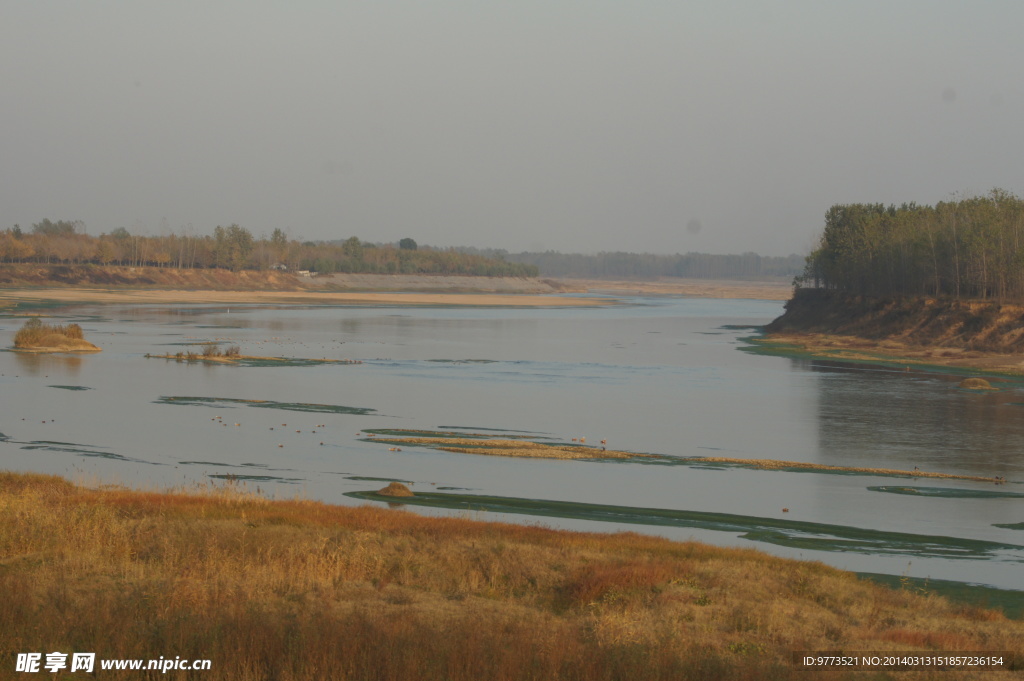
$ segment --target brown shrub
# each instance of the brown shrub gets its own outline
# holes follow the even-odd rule
[[[67,340],[84,340],[84,335],[81,326],[74,323],[67,325],[57,325],[45,324],[36,316],[27,321],[16,333],[14,339],[15,348],[54,347],[64,344]]]
[[[388,486],[378,491],[378,494],[386,496],[399,497],[411,497],[415,494],[405,485],[398,482],[391,482]]]

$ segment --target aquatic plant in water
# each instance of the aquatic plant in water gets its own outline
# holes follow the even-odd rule
[[[162,404],[171,404],[189,406],[204,406],[218,408],[229,408],[240,406],[302,412],[365,415],[375,413],[375,409],[369,408],[309,403],[293,403],[264,400],[191,396],[162,396],[153,403]]]
[[[1024,563],[1024,546],[982,540],[875,530],[848,526],[712,512],[620,506],[494,496],[417,492],[413,497],[402,497],[401,503],[428,507],[516,514],[647,525],[683,527],[738,533],[742,538],[794,548],[835,552],[850,552],[874,555],[904,555],[916,557],[953,558],[992,558],[998,555],[1005,560]],[[396,499],[368,491],[346,493],[350,498],[395,503]]]

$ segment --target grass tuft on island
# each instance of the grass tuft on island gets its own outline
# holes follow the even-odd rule
[[[920,588],[886,588],[822,564],[777,558],[758,552],[624,533],[609,535],[417,515],[385,508],[332,506],[308,500],[270,501],[236,484],[173,492],[143,492],[114,487],[89,489],[52,476],[0,472],[0,586],[6,602],[0,612],[2,647],[12,651],[95,650],[100,657],[210,659],[214,663],[203,679],[473,679],[810,679],[791,662],[794,650],[864,650],[907,653],[1004,650],[1010,671],[978,674],[989,681],[1012,677],[1024,666],[1024,623],[994,610],[952,601]],[[857,671],[812,672],[813,678],[858,679]]]
[[[85,340],[81,326],[75,323],[64,325],[53,325],[44,323],[37,317],[31,317],[16,333],[14,337],[14,350],[24,352],[51,353],[76,352],[100,352],[100,348]]]
[[[201,352],[181,351],[171,354],[146,354],[145,358],[153,358],[173,360],[180,362],[208,362],[254,366],[289,365],[299,365],[304,366],[320,364],[362,364],[361,360],[337,359],[311,359],[243,355],[238,345],[232,345],[223,349],[216,343],[203,343]]]

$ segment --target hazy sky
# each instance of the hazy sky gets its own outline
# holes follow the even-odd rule
[[[437,246],[464,245],[520,250],[804,253],[814,244],[828,206],[840,202],[929,203],[999,187],[1024,195],[1024,1],[885,0],[881,2],[618,0],[216,2],[196,1],[65,2],[0,0],[0,229],[50,219],[82,219],[92,235],[118,228],[152,234],[238,223],[259,236],[280,227],[296,238],[393,241],[406,237]]]

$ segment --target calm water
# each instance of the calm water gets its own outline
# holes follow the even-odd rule
[[[34,356],[0,351],[0,464],[7,469],[56,473],[75,479],[160,487],[237,475],[276,497],[300,495],[341,504],[361,504],[344,493],[377,489],[384,483],[354,478],[398,478],[424,493],[445,486],[474,494],[725,514],[851,528],[991,543],[953,559],[928,550],[878,551],[743,536],[744,532],[476,512],[474,516],[588,530],[631,530],[760,549],[779,555],[815,559],[847,569],[966,581],[1024,590],[1024,531],[994,526],[1024,522],[1024,497],[970,496],[976,492],[1024,492],[1024,384],[1006,381],[996,393],[978,394],[958,389],[959,376],[744,353],[742,338],[782,312],[781,302],[634,298],[609,308],[537,309],[161,306],[100,306],[58,310],[48,321],[78,322],[103,353],[89,356]],[[410,449],[398,453],[358,437],[363,428],[455,428],[523,431],[560,440],[586,435],[589,444],[607,437],[608,447],[678,456],[717,456],[1005,476],[1011,483],[1001,486],[963,481],[579,461],[509,459]],[[143,356],[177,351],[207,339],[240,345],[244,354],[362,360],[363,364],[260,367],[187,365]],[[173,396],[361,407],[368,413],[307,412],[214,401],[173,402]],[[0,338],[6,346],[22,319],[0,317]],[[871,487],[928,488],[917,494],[888,493]],[[420,513],[466,513],[418,508]]]

